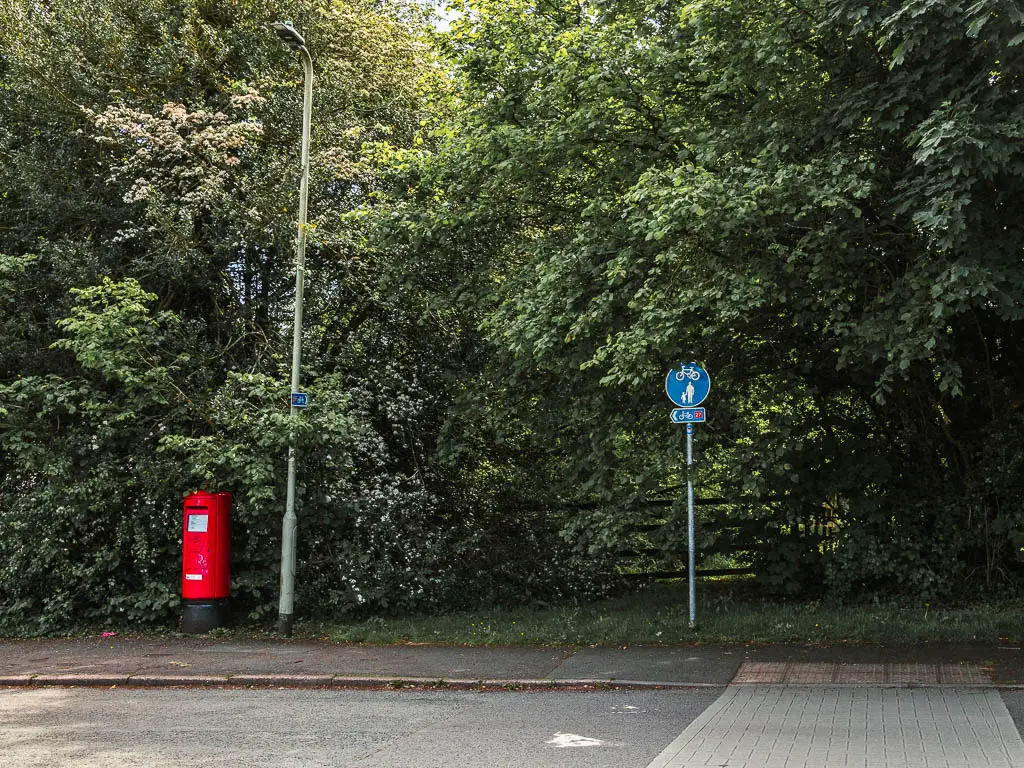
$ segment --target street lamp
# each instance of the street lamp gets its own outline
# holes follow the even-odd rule
[[[304,69],[304,88],[301,154],[301,174],[298,227],[296,242],[296,294],[294,311],[290,417],[294,422],[299,416],[300,373],[306,232],[313,73],[311,56],[303,38],[290,22],[276,22],[268,25],[292,50],[299,53]],[[297,518],[295,512],[296,459],[294,431],[289,443],[286,511],[283,519],[278,634],[291,637],[294,621],[294,595]]]

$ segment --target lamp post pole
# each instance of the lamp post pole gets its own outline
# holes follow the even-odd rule
[[[289,22],[277,22],[269,25],[292,51],[298,52],[304,68],[304,92],[301,149],[301,174],[298,228],[296,243],[296,293],[294,309],[291,393],[300,392],[300,374],[306,233],[313,74],[311,56],[303,38]],[[286,637],[292,636],[294,620],[294,607],[297,518],[295,512],[296,461],[295,439],[293,434],[289,444],[286,507],[282,525],[282,541],[278,633]],[[293,423],[299,418],[299,409],[293,396],[291,397],[290,417]]]

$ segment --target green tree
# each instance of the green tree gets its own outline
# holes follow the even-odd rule
[[[363,217],[352,214],[381,190],[380,158],[414,143],[429,106],[428,85],[444,78],[424,38],[424,15],[413,3],[168,0],[2,1],[0,21],[0,326],[7,336],[0,359],[0,631],[56,631],[85,621],[171,622],[177,606],[182,494],[201,486],[235,493],[233,587],[241,606],[255,619],[275,606],[286,446],[292,433],[287,408],[301,94],[300,64],[265,27],[270,20],[293,19],[312,47],[316,71],[304,379],[313,403],[295,434],[301,451],[299,614],[460,603],[560,586],[544,557],[543,521],[504,513],[512,503],[470,469],[439,462],[436,443],[455,394],[465,339],[405,284],[388,251],[368,245]],[[512,558],[510,551],[537,536],[531,557]]]
[[[452,118],[434,129],[440,148],[408,163],[410,195],[394,210],[391,227],[425,281],[440,271],[461,276],[445,295],[476,312],[492,352],[481,380],[501,382],[502,397],[486,399],[486,413],[536,449],[564,495],[604,502],[571,528],[594,546],[617,546],[636,500],[678,484],[679,443],[667,421],[660,382],[671,363],[693,359],[706,362],[715,382],[701,483],[724,496],[784,497],[771,519],[783,531],[804,517],[835,517],[834,548],[825,553],[828,583],[839,594],[879,588],[942,592],[960,575],[989,584],[1019,567],[1021,515],[1021,232],[1013,203],[1022,194],[1022,17],[1014,3],[923,0],[899,3],[821,2],[484,2],[468,5],[446,43],[461,82]],[[820,581],[822,552],[797,550],[773,575],[784,589]]]

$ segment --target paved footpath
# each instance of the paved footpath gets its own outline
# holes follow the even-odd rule
[[[647,767],[658,768],[876,768],[1024,768],[1024,743],[999,692],[993,688],[989,670],[978,664],[864,664],[757,662],[744,662],[728,689]]]

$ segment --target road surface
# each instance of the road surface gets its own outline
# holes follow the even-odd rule
[[[375,691],[192,689],[103,689],[53,688],[0,690],[0,764],[14,768],[120,768],[233,767],[316,768],[320,766],[363,768],[550,768],[573,765],[588,768],[645,768],[683,729],[721,695],[723,688],[654,691],[542,692],[533,691],[459,692],[411,690]]]

